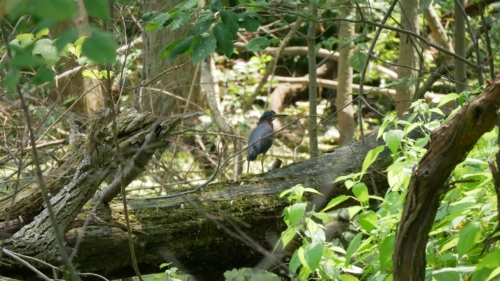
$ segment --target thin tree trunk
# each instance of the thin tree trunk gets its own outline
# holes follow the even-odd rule
[[[465,21],[464,16],[459,6],[455,4],[455,48],[456,54],[460,56],[465,57],[466,44]],[[462,93],[466,88],[466,67],[465,63],[455,58],[455,77],[456,93]],[[464,0],[458,0],[462,6],[465,4]]]
[[[341,133],[339,140],[340,145],[346,144],[352,141],[355,129],[354,110],[352,103],[352,86],[353,70],[349,65],[349,61],[352,55],[351,44],[345,45],[346,43],[350,41],[355,31],[355,24],[343,21],[340,23],[339,40],[340,44],[339,45],[344,47],[339,51],[338,74],[338,82],[336,102],[336,108],[339,110],[337,114],[338,124],[338,128]],[[347,2],[343,3],[344,7],[340,10],[343,17],[347,17],[354,12],[354,8],[351,8],[353,3]]]
[[[316,82],[317,76],[315,48],[316,23],[310,20],[309,27],[307,37],[308,53],[308,57],[309,79],[310,80],[309,87],[309,101],[310,107],[309,114],[311,117],[309,120],[309,134],[310,148],[309,150],[311,159],[317,157],[319,154],[318,145],[318,141],[317,112],[317,84]],[[312,17],[316,19],[317,13],[317,4],[311,2],[310,7],[310,12]]]
[[[199,84],[199,77],[196,77],[196,66],[189,62],[190,57],[182,55],[172,61],[165,58],[160,59],[159,56],[164,48],[169,44],[179,39],[185,38],[192,27],[191,23],[172,31],[168,27],[164,28],[160,31],[146,32],[143,33],[144,39],[145,62],[144,60],[145,76],[142,89],[137,97],[136,103],[139,107],[141,111],[148,111],[160,115],[172,116],[183,112],[183,108],[187,107],[194,110],[198,110],[193,104],[204,105],[204,98],[201,96]],[[149,12],[154,10],[162,12],[167,12],[178,4],[185,1],[181,0],[146,0],[144,4],[145,10]],[[177,66],[181,66],[168,72],[165,76],[164,71]],[[176,96],[180,97],[183,99],[176,98]]]
[[[400,33],[400,38],[399,51],[400,51],[398,63],[401,67],[398,67],[398,76],[400,79],[405,78],[406,82],[411,79],[415,79],[419,76],[416,70],[419,64],[419,59],[417,47],[417,41],[412,37],[406,34]],[[409,0],[401,0],[401,24],[403,29],[411,30],[417,34],[419,33],[419,20],[418,15],[419,1]],[[396,88],[397,93],[396,98],[397,103],[396,108],[398,116],[402,116],[411,103],[412,94],[415,90],[415,86],[408,86],[408,83],[402,82]]]
[[[497,111],[500,101],[500,75],[475,99],[469,103],[444,125],[433,131],[431,135],[431,141],[427,152],[418,164],[417,168],[413,171],[396,237],[393,257],[394,281],[405,281],[409,280],[420,281],[425,280],[426,264],[426,250],[428,245],[429,233],[432,227],[442,196],[451,190],[455,186],[449,183],[449,178],[456,165],[464,161],[467,155],[473,148],[478,140],[483,134],[492,130],[496,124],[498,116]]]

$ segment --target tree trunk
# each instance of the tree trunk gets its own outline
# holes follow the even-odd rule
[[[309,114],[310,116],[308,128],[309,140],[309,149],[310,159],[315,158],[319,155],[318,142],[317,108],[317,84],[316,79],[317,79],[316,52],[315,47],[316,49],[315,37],[316,39],[316,22],[310,20],[307,36],[308,56],[309,84]],[[310,12],[312,17],[316,19],[318,12],[318,5],[312,2],[310,5]]]
[[[462,57],[465,57],[466,43],[465,24],[466,26],[464,16],[460,8],[456,2],[455,5],[455,48],[456,54]],[[465,63],[455,58],[455,77],[456,93],[458,94],[466,90],[466,67]],[[464,0],[457,0],[462,4],[459,4],[463,6],[465,2]]]
[[[408,86],[409,79],[415,79],[418,77],[418,73],[417,69],[419,64],[418,48],[418,42],[413,37],[406,34],[400,33],[400,38],[399,51],[400,51],[398,63],[401,67],[398,67],[398,78],[405,78],[406,81],[396,86],[396,92],[397,90],[396,99],[397,103],[396,108],[398,116],[402,116],[411,103],[412,94],[415,90],[415,86]],[[419,19],[418,15],[419,1],[409,0],[401,0],[401,24],[402,28],[419,34]]]
[[[439,206],[441,196],[454,187],[446,184],[455,166],[462,162],[481,136],[494,128],[497,120],[497,109],[500,104],[500,75],[474,100],[467,104],[445,125],[432,132],[429,149],[420,162],[417,169],[413,171],[407,194],[406,200],[396,238],[393,259],[395,281],[418,280],[425,280],[426,258],[426,250],[429,234]]]
[[[351,41],[354,34],[355,24],[343,21],[340,24],[339,39],[340,45],[342,48],[339,52],[338,75],[338,84],[336,102],[338,124],[338,128],[341,134],[339,137],[339,144],[341,145],[350,143],[353,139],[355,127],[354,112],[354,108],[352,104],[352,88],[353,70],[349,65],[349,61],[352,55],[351,44],[347,44],[347,42]],[[354,12],[354,8],[351,8],[352,4],[349,2],[344,2],[344,6],[341,10],[343,17],[347,17]]]
[[[188,108],[194,110],[198,110],[193,104],[199,105],[204,103],[204,100],[200,94],[199,79],[199,75],[197,75],[196,67],[191,61],[190,57],[182,55],[170,62],[167,58],[160,59],[159,56],[164,48],[169,44],[179,39],[185,38],[192,27],[191,23],[172,31],[169,26],[159,31],[147,32],[143,32],[145,47],[144,45],[145,59],[144,65],[145,71],[145,79],[143,80],[144,88],[142,86],[136,102],[141,111],[149,111],[161,116],[162,115],[171,116],[185,112],[184,108]],[[185,1],[181,0],[147,0],[144,4],[147,12],[152,11],[167,12],[178,4]],[[179,68],[170,69],[179,66]]]

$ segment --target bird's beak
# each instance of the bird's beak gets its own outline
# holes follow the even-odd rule
[[[273,118],[280,117],[285,117],[289,115],[284,114],[275,114],[274,113]]]

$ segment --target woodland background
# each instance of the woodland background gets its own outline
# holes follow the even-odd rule
[[[0,277],[20,279],[104,280],[133,277],[140,280],[279,280],[285,278],[296,280],[498,280],[500,274],[499,219],[500,177],[498,170],[498,110],[500,102],[500,77],[496,77],[500,42],[499,2],[487,0],[468,2],[461,0],[326,1],[180,0],[4,0],[0,2],[1,47],[0,74]],[[265,173],[253,162],[247,175],[245,159],[248,137],[265,109],[289,115],[274,121],[275,142],[265,159]],[[276,157],[283,161],[280,169],[268,169]]]

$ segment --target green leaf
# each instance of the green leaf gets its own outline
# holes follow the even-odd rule
[[[349,214],[349,218],[353,218],[357,213],[363,209],[361,206],[352,206],[347,209]]]
[[[329,216],[325,213],[322,212],[318,213],[315,212],[311,214],[313,215],[313,216],[319,219],[320,219],[325,223],[330,222],[330,220]]]
[[[165,27],[169,25],[170,25],[171,30],[173,31],[189,23],[190,19],[190,13],[184,12],[180,12],[173,15],[172,16],[172,22],[168,21],[161,26]]]
[[[396,153],[399,147],[404,134],[405,133],[401,130],[390,130],[386,135],[386,144],[393,154],[397,154]]]
[[[162,58],[169,55],[175,47],[181,43],[185,39],[179,39],[171,43],[165,47],[164,47],[160,53],[159,58]]]
[[[49,34],[49,28],[44,28],[42,29],[36,33],[35,38],[41,38],[41,37]]]
[[[351,57],[349,61],[349,65],[355,70],[358,72],[362,72],[365,62],[367,59],[367,54],[361,51],[357,51],[359,52],[354,53],[352,57]]]
[[[5,5],[3,6],[3,10],[2,12],[9,15],[9,18],[16,19],[20,17],[21,15],[25,14],[26,9],[32,1],[30,0],[13,0],[9,1],[1,0],[0,3],[5,2]]]
[[[479,270],[474,272],[472,277],[471,281],[483,281],[488,280],[488,278],[493,271],[493,268],[482,268]]]
[[[291,225],[295,227],[296,226],[300,223],[305,213],[305,211],[307,204],[305,203],[296,203],[289,207],[289,218]]]
[[[76,1],[70,0],[57,0],[43,1],[37,0],[31,2],[30,11],[33,14],[38,16],[42,18],[46,18],[56,20],[64,20],[72,17],[76,9]]]
[[[200,35],[208,31],[211,26],[213,22],[213,20],[204,20],[206,21],[197,22],[195,26],[188,34],[188,36],[194,35],[192,36],[199,35]]]
[[[263,50],[268,47],[271,43],[272,42],[268,39],[264,37],[258,37],[253,39],[247,44],[246,49],[252,52],[259,52]]]
[[[46,82],[54,82],[54,76],[53,72],[49,69],[46,67],[44,66],[37,70],[36,74],[33,78],[32,80],[35,85],[40,85],[45,83]]]
[[[0,80],[1,85],[9,90],[9,99],[12,99],[11,95],[10,95],[14,93],[16,86],[21,77],[21,74],[19,70],[15,68],[10,68],[10,71],[8,71],[3,80]]]
[[[369,200],[369,195],[367,186],[364,183],[360,182],[361,183],[357,183],[353,186],[352,190],[357,199],[361,202],[366,204]]]
[[[84,0],[85,7],[88,13],[92,16],[98,18],[102,20],[106,23],[108,23],[110,19],[109,4],[109,2],[104,0]]]
[[[146,22],[150,21],[157,12],[158,11],[149,11],[151,12],[147,12],[142,15],[141,18],[144,22]]]
[[[340,276],[340,280],[343,281],[359,281],[359,279],[351,275],[344,274]]]
[[[365,173],[369,166],[375,162],[379,154],[384,150],[384,146],[379,146],[369,151],[366,156],[363,162],[362,169],[361,173]]]
[[[249,32],[256,32],[260,26],[259,21],[248,15],[247,14],[244,18],[243,23],[244,28]]]
[[[225,54],[227,58],[230,58],[234,50],[234,45],[232,41],[232,37],[231,33],[226,26],[222,23],[218,23],[214,28],[213,33],[217,40],[217,47]]]
[[[13,40],[8,44],[22,47],[25,47],[33,43],[34,39],[34,35],[30,33],[23,33],[25,34],[20,34]]]
[[[350,243],[346,251],[345,261],[345,265],[343,266],[347,267],[351,264],[350,263],[351,258],[356,251],[359,247],[361,242],[362,237],[362,233],[358,233],[353,239]]]
[[[221,10],[223,6],[222,5],[221,1],[219,0],[211,0],[210,7],[217,11]]]
[[[117,54],[116,49],[117,47],[110,33],[106,32],[98,31],[94,31],[90,37],[86,38],[82,45],[82,50],[83,54],[93,61],[99,64],[107,65],[111,65],[115,63]]]
[[[207,57],[215,51],[216,47],[217,41],[214,35],[212,34],[208,36],[203,38],[198,42],[194,45],[192,61],[195,64],[201,61]]]
[[[56,47],[54,46],[53,45],[52,40],[45,38],[43,39],[38,40],[34,43],[34,47],[31,54],[36,55],[41,55],[44,59],[48,66],[51,67],[55,65],[58,61],[60,57],[59,58],[59,53]]]
[[[227,28],[231,33],[232,35],[232,39],[237,33],[239,28],[237,15],[233,12],[231,11],[221,10],[220,14],[222,21]]]
[[[341,195],[331,200],[327,205],[321,212],[325,212],[325,211],[330,209],[343,202],[350,198],[349,196],[345,195]]]
[[[289,269],[290,267],[291,272],[296,272],[296,271],[301,264],[300,260],[298,256],[298,251],[296,251],[294,252],[289,264]]]
[[[454,93],[451,93],[444,96],[439,103],[437,107],[440,107],[445,104],[460,97],[458,94]]]
[[[464,228],[460,230],[459,236],[459,240],[457,246],[458,257],[460,258],[468,252],[479,242],[480,238],[480,228],[474,223],[468,223]]]
[[[359,222],[363,228],[364,229],[369,233],[373,230],[376,229],[377,220],[377,216],[373,211],[369,210],[369,211],[362,212],[358,217]]]
[[[168,56],[168,59],[171,60],[175,59],[178,56],[185,53],[191,48],[194,38],[193,36],[189,36],[181,42],[177,43],[175,43],[179,41],[176,41],[170,44],[175,44],[170,53]],[[169,49],[170,45],[166,48]]]
[[[490,253],[483,257],[477,266],[475,271],[478,271],[483,268],[495,268],[500,267],[500,250],[496,248],[496,250]]]
[[[394,246],[395,234],[392,234],[387,237],[384,240],[380,245],[379,251],[380,257],[379,255],[380,261],[380,271],[390,270],[392,267],[392,257],[394,250]]]
[[[75,42],[78,38],[78,32],[76,28],[73,28],[66,31],[58,38],[53,42],[54,47],[56,47],[58,53],[59,53],[64,49],[66,48],[69,43]]]
[[[440,281],[457,280],[461,280],[459,271],[454,268],[447,268],[447,270],[444,270],[442,269],[437,272],[433,271],[432,276],[436,281]]]
[[[323,252],[323,243],[315,243],[313,244],[308,244],[305,249],[304,256],[305,259],[310,269],[314,272],[317,268],[321,259]]]
[[[34,56],[30,54],[26,53],[19,53],[12,57],[11,63],[15,66],[22,68],[26,68],[38,66],[43,64],[44,60],[39,56]]]
[[[283,242],[283,247],[286,247],[290,241],[294,238],[296,233],[294,228],[292,227],[290,227],[281,233],[281,238]]]

